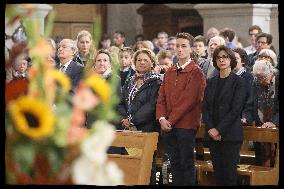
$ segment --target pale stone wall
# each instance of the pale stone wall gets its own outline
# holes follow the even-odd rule
[[[204,25],[204,35],[206,35],[207,31],[210,27],[215,27],[220,30],[225,27],[229,27],[233,29],[241,39],[241,41],[244,47],[249,45],[249,41],[248,28],[253,25],[259,25],[265,33],[266,32],[272,34],[274,38],[273,40],[273,44],[277,52],[279,48],[279,44],[278,39],[279,39],[278,26],[278,5],[274,4],[212,4],[198,4],[193,7],[199,12],[199,14],[203,17]]]
[[[143,19],[141,15],[137,14],[136,10],[141,6],[144,4],[108,4],[107,9],[107,32],[113,39],[113,35],[116,30],[122,30],[126,35],[126,43],[127,45],[131,45],[134,41],[135,36],[143,32],[142,25],[142,19]]]

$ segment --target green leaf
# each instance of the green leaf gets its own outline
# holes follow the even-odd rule
[[[25,142],[21,141],[21,143],[19,143],[14,146],[13,153],[14,158],[15,162],[19,165],[21,170],[26,173],[29,174],[31,173],[33,165],[34,158],[36,150],[36,146],[31,142]]]
[[[66,154],[65,150],[66,151],[67,150],[66,148],[62,148],[54,146],[48,146],[46,156],[48,160],[51,167],[52,173],[53,174],[59,173],[58,172],[65,158]]]
[[[53,23],[56,13],[55,15],[55,11],[51,11],[48,15],[47,19],[47,23],[45,27],[44,35],[47,39],[49,37],[52,32],[53,27]]]

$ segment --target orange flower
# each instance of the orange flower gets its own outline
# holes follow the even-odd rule
[[[53,50],[52,49],[48,42],[43,38],[39,39],[36,45],[30,50],[30,54],[32,57],[36,57],[41,58],[39,59],[43,61],[42,62],[47,59],[48,55],[52,53]]]

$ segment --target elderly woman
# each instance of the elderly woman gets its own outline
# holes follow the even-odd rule
[[[98,51],[97,52],[94,58],[95,60],[95,62],[91,70],[91,73],[95,73],[101,75],[104,79],[109,80],[112,74],[111,63],[112,60],[110,52],[108,50],[104,50],[102,49]]]
[[[122,97],[121,101],[119,105],[119,112],[123,118],[121,121],[122,126],[126,129],[135,130],[140,130],[144,132],[150,132],[157,131],[158,128],[155,117],[155,111],[157,96],[159,88],[161,82],[158,75],[153,72],[153,70],[156,64],[155,54],[148,49],[144,48],[137,51],[134,55],[134,63],[136,67],[136,73],[127,80],[122,90]]]
[[[119,112],[122,117],[121,124],[125,129],[132,130],[138,130],[144,132],[153,132],[158,131],[159,127],[156,120],[155,116],[156,108],[156,104],[158,92],[161,82],[158,75],[153,72],[154,67],[156,66],[156,62],[155,55],[150,49],[142,48],[135,53],[133,57],[136,68],[136,73],[127,80],[123,87],[122,92],[121,101],[118,107]],[[152,164],[151,184],[155,184],[155,175],[156,171],[154,160]]]
[[[218,185],[237,185],[237,165],[239,161],[239,155],[243,138],[243,131],[241,125],[241,113],[245,104],[245,80],[231,71],[236,67],[237,63],[234,53],[227,47],[223,45],[216,48],[213,54],[213,64],[216,69],[219,70],[219,74],[208,80],[206,88],[202,110],[202,114],[205,125],[205,133],[204,140],[208,142],[211,157],[217,186]]]
[[[215,36],[210,39],[208,46],[208,53],[209,51],[208,58],[206,59],[201,59],[197,62],[200,67],[205,75],[207,79],[209,79],[217,75],[218,74],[218,70],[214,68],[212,58],[214,51],[215,50],[217,46],[224,45],[226,45],[225,41],[222,37],[218,36]]]
[[[262,49],[259,53],[257,57],[258,60],[265,59],[270,61],[273,67],[277,67],[277,65],[278,63],[276,54],[270,49]]]
[[[254,102],[254,116],[255,124],[262,127],[267,128],[274,128],[279,126],[279,105],[278,92],[279,78],[279,74],[278,70],[274,68],[270,61],[265,59],[261,60],[256,60],[256,61],[253,67],[253,72],[252,72],[256,79],[253,84]],[[274,165],[275,157],[275,144],[269,143],[255,143],[256,157],[256,163],[259,165],[270,167]]]
[[[87,61],[90,57],[90,50],[92,43],[92,38],[91,34],[87,31],[85,30],[83,30],[78,33],[76,41],[77,41],[77,45],[78,51],[77,55],[73,59],[82,65],[85,66]]]

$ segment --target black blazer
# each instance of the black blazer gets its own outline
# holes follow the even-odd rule
[[[209,79],[205,90],[205,94],[202,108],[202,112],[203,120],[205,124],[205,133],[204,140],[212,140],[207,131],[212,128],[216,128],[219,132],[222,138],[222,141],[243,141],[243,132],[240,121],[241,117],[241,113],[245,103],[245,94],[246,92],[245,87],[245,83],[244,79],[231,72],[225,84],[220,92],[219,100],[220,99],[218,110],[219,112],[220,122],[215,126],[213,123],[214,97],[215,92],[218,80],[219,74],[213,78]]]
[[[70,79],[72,83],[72,90],[70,91],[74,91],[74,90],[82,76],[83,70],[84,67],[80,64],[72,60],[71,62],[65,71],[65,73]],[[58,64],[60,63],[56,64],[56,68],[59,69],[60,69],[60,64]]]
[[[133,124],[137,127],[137,130],[141,130],[143,132],[150,132],[159,131],[159,126],[157,125],[157,121],[155,117],[156,109],[156,104],[158,93],[159,88],[161,83],[161,81],[158,77],[151,78],[146,81],[139,89],[136,94],[132,102],[131,110],[132,120]],[[127,118],[128,114],[127,105],[128,95],[130,91],[129,84],[129,83],[133,77],[133,76],[127,80],[125,84],[122,89],[121,100],[118,106],[118,110],[122,118]]]

